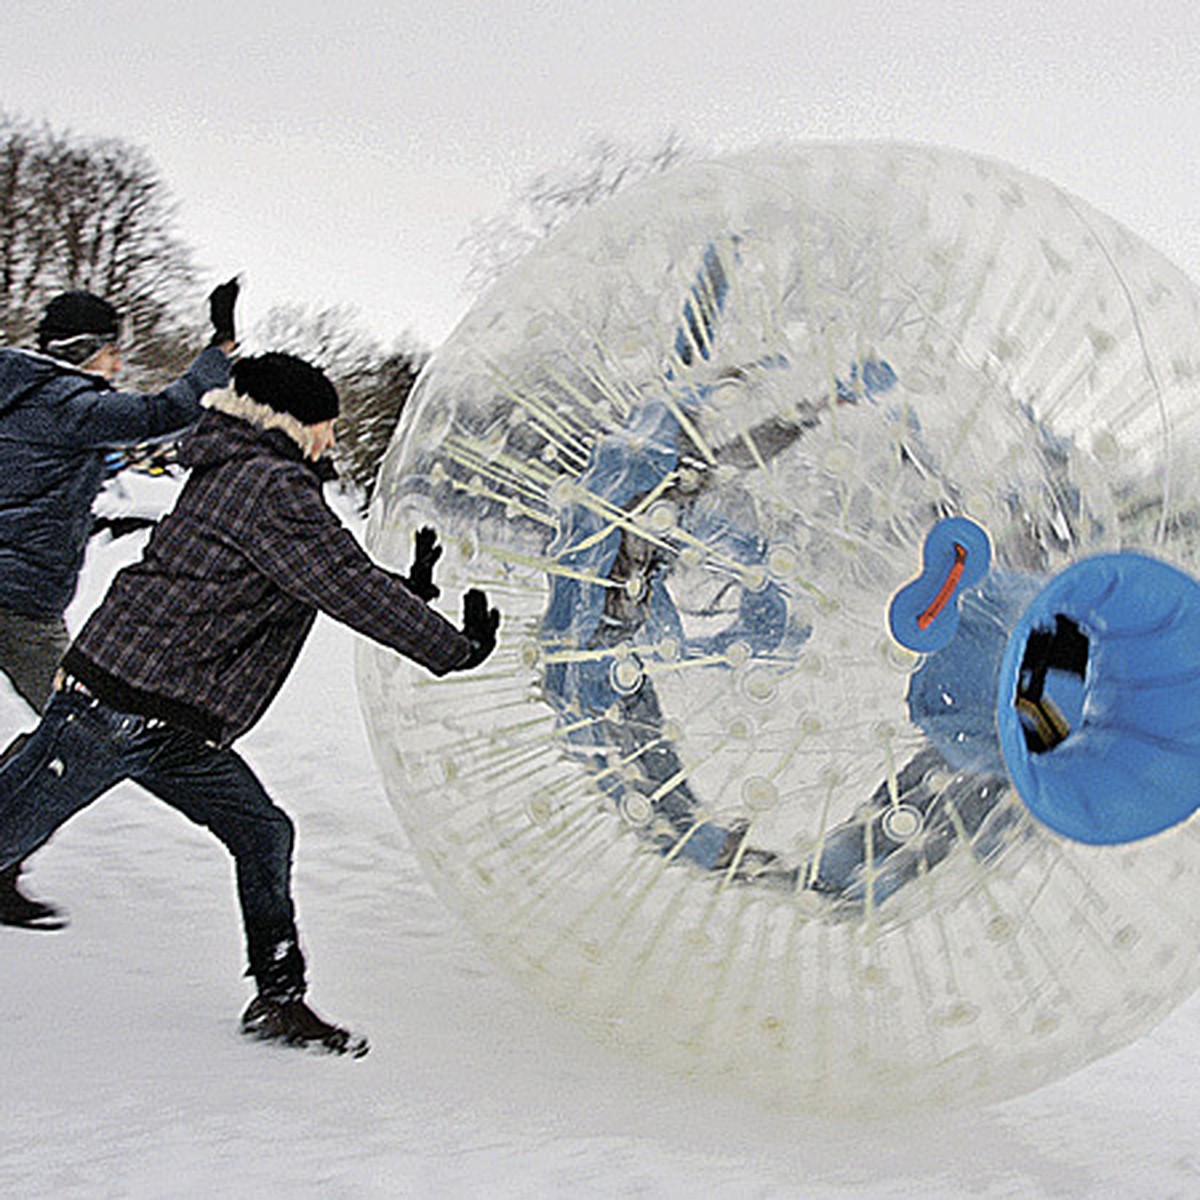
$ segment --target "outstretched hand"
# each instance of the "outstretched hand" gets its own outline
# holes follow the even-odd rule
[[[472,651],[460,669],[469,669],[482,663],[495,650],[496,636],[500,621],[499,608],[489,608],[486,595],[481,589],[471,588],[465,594],[463,600],[463,632],[472,644]]]
[[[433,581],[432,575],[434,566],[442,555],[442,547],[438,544],[435,529],[427,526],[418,530],[415,535],[414,555],[407,581],[409,589],[426,602],[431,602],[440,596],[440,589]]]
[[[210,319],[214,329],[211,344],[215,345],[232,344],[236,343],[235,307],[240,289],[240,279],[236,276],[213,289],[208,298]]]

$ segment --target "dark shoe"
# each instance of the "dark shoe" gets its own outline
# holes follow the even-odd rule
[[[0,925],[4,925],[33,930],[52,931],[64,928],[69,923],[65,913],[55,906],[29,897],[20,890],[18,883],[22,864],[17,863],[0,872]]]
[[[744,844],[748,836],[749,826],[743,822],[738,822],[729,830],[723,847],[712,868],[715,872],[728,874],[731,870],[733,880],[743,883],[751,883],[788,890],[796,889],[799,873],[796,867],[790,866],[775,852]]]
[[[325,1022],[301,1000],[285,1001],[274,1001],[260,994],[253,999],[241,1017],[241,1032],[247,1036],[266,1041],[275,1041],[290,1046],[316,1049],[329,1053],[361,1058],[369,1051],[369,1044],[366,1038]]]

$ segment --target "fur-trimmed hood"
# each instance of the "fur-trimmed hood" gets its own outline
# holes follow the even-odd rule
[[[246,422],[260,430],[279,430],[286,434],[299,448],[304,456],[308,457],[314,445],[313,427],[302,424],[297,418],[288,413],[280,412],[245,395],[239,394],[232,385],[209,392],[201,400],[202,407],[226,414]]]
[[[324,483],[337,479],[337,471],[327,455],[315,461],[308,457],[307,446],[311,444],[306,427],[287,414],[282,414],[224,388],[208,392],[201,402],[204,410],[198,424],[179,441],[178,456],[179,463],[188,469],[214,467],[230,461],[270,457],[293,463]]]

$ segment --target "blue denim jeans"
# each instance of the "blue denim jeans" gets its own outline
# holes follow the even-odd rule
[[[297,998],[304,993],[304,963],[298,945],[290,887],[294,830],[290,818],[272,801],[248,766],[233,749],[216,747],[196,734],[113,708],[81,691],[53,692],[39,725],[16,755],[0,769],[0,869],[21,860],[45,843],[56,829],[123,779],[131,779],[195,823],[209,829],[227,848],[235,859],[237,887],[246,934],[249,969],[262,991],[278,998]]]

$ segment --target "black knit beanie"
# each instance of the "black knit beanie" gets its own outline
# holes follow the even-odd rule
[[[336,389],[322,371],[296,356],[279,352],[270,352],[240,359],[232,367],[234,391],[278,412],[290,414],[304,425],[314,425],[337,417],[340,408]]]
[[[86,361],[103,346],[118,342],[120,334],[120,315],[112,304],[86,291],[77,290],[60,294],[47,304],[37,330],[37,344],[41,351],[77,364]]]

